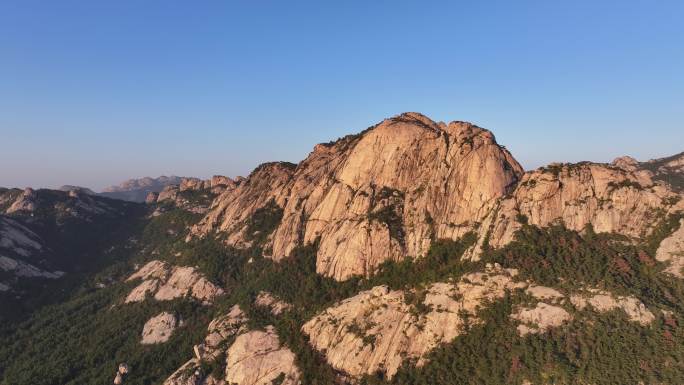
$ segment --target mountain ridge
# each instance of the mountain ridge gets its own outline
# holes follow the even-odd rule
[[[673,182],[682,175],[683,153],[642,163],[625,156],[610,162],[555,163],[526,172],[490,131],[466,122],[437,123],[418,113],[405,113],[382,121],[357,134],[317,145],[301,163],[269,162],[259,165],[245,178],[184,179],[145,196],[145,204],[122,202],[78,191],[0,189],[0,252],[42,271],[0,259],[0,298],[39,303],[0,333],[0,376],[2,385],[32,385],[98,383],[186,385],[355,384],[440,384],[463,383],[512,384],[680,384],[684,379],[684,196]],[[84,249],[75,261],[91,267],[53,277],[67,256],[46,252],[64,239]],[[34,299],[57,288],[63,293],[44,302]]]

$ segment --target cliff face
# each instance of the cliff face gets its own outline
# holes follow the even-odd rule
[[[254,236],[247,220],[259,209],[272,202],[282,211],[282,219],[265,241],[265,247],[275,260],[283,258],[296,246],[320,240],[317,258],[317,272],[342,280],[354,275],[369,275],[384,261],[425,254],[433,238],[457,238],[476,227],[492,209],[498,199],[511,190],[523,173],[522,168],[504,148],[498,145],[490,132],[465,122],[436,123],[419,114],[407,113],[384,121],[359,135],[344,138],[332,144],[321,144],[298,166],[277,163],[260,166],[243,184],[217,198],[211,210],[192,232],[200,236],[216,230],[226,233],[228,243],[239,247],[249,245]]]
[[[670,186],[654,180],[652,173],[620,158],[610,165],[589,163],[554,165],[526,173],[510,197],[503,198],[490,214],[480,230],[480,247],[486,238],[492,247],[501,247],[513,240],[514,234],[524,222],[541,227],[561,222],[569,229],[581,231],[590,223],[596,232],[614,232],[634,238],[645,236],[664,215],[684,208],[680,196]],[[476,257],[478,250],[471,254]]]
[[[645,236],[664,214],[684,208],[677,186],[684,157],[680,155],[641,163],[629,157],[618,158],[611,164],[588,163],[556,164],[525,173],[508,151],[497,144],[491,132],[465,122],[437,123],[418,113],[406,113],[381,122],[358,135],[345,137],[333,143],[317,145],[309,156],[299,164],[271,163],[260,166],[242,183],[219,196],[203,220],[191,230],[194,236],[203,236],[215,230],[223,233],[229,245],[246,248],[260,242],[266,254],[277,260],[287,256],[294,247],[318,241],[317,272],[341,280],[357,275],[369,276],[382,262],[425,255],[433,239],[456,239],[473,230],[479,234],[479,244],[469,252],[470,258],[477,259],[484,244],[498,248],[510,242],[524,221],[542,227],[561,222],[571,229],[580,231],[590,223],[596,232],[615,232],[631,237]],[[271,227],[263,228],[254,225],[250,218],[269,212]]]

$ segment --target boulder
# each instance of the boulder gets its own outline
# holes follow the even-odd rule
[[[169,340],[177,326],[179,326],[179,321],[174,314],[167,312],[163,312],[148,320],[143,327],[141,344],[156,344],[165,342]]]

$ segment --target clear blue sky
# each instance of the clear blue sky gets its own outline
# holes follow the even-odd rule
[[[527,169],[554,161],[607,160],[626,153],[642,160],[684,151],[684,1],[414,1],[196,1],[0,0],[0,186],[52,186],[75,183],[98,189],[126,178],[170,174],[206,177],[213,174],[244,175],[261,162],[275,160],[300,161],[315,144],[361,130],[383,118],[405,111],[419,111],[436,120],[467,120],[490,129]]]

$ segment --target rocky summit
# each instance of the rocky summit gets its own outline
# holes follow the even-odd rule
[[[271,162],[260,165],[246,177],[134,179],[103,194],[69,185],[60,190],[0,188],[0,385],[113,383],[181,385],[366,384],[683,384],[684,372],[684,153],[647,161],[622,156],[609,163],[555,163],[527,172],[489,130],[464,121],[436,122],[413,111],[386,119],[358,133],[316,146],[301,163]]]
[[[456,239],[477,228],[501,197],[511,192],[523,174],[522,168],[505,148],[499,145],[491,132],[466,122],[436,123],[418,113],[407,113],[384,121],[358,135],[346,137],[334,143],[317,145],[310,155],[298,165],[275,163],[262,165],[249,176],[243,185],[218,197],[209,212],[191,232],[197,237],[216,231],[224,233],[230,246],[249,247],[257,241],[248,220],[258,210],[267,208],[282,218],[267,237],[258,237],[270,258],[278,260],[287,256],[295,247],[318,241],[317,273],[340,280],[356,275],[372,275],[383,262],[400,260],[407,256],[420,256],[427,252],[433,239],[445,238]]]

